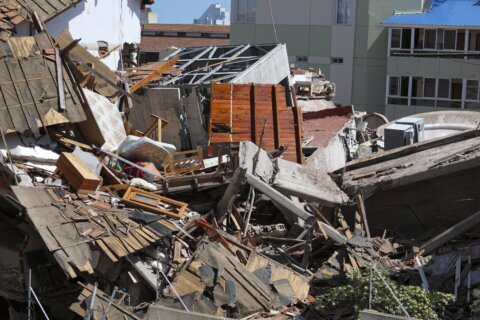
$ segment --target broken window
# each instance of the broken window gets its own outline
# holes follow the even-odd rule
[[[256,4],[256,0],[237,0],[237,5],[236,22],[239,23],[254,23],[255,21]]]
[[[424,34],[425,39],[424,44],[424,48],[427,49],[436,49],[436,30],[434,29],[425,29]]]
[[[479,93],[478,86],[478,80],[467,80],[466,95],[466,99],[473,100],[479,100],[478,97],[478,91]]]
[[[336,20],[336,24],[341,25],[350,25],[351,23],[351,0],[337,0]]]

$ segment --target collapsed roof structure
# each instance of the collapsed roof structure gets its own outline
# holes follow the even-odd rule
[[[455,293],[457,304],[467,303],[474,286],[480,285],[478,269],[478,235],[472,228],[480,223],[478,181],[480,141],[475,129],[382,152],[376,130],[385,120],[382,116],[357,113],[352,106],[336,107],[330,102],[336,88],[319,71],[295,72],[305,76],[292,86],[286,48],[283,44],[248,45],[186,48],[167,52],[164,60],[115,73],[65,31],[52,38],[43,26],[42,18],[29,11],[23,16],[21,7],[1,4],[0,11],[11,14],[1,18],[4,34],[0,46],[0,255],[0,317],[14,318],[44,315],[61,319],[85,318],[92,319],[224,319],[228,318],[323,319],[354,318],[357,306],[343,303],[341,308],[322,303],[351,270],[367,273],[382,267],[408,284]],[[20,19],[35,22],[36,35],[26,37],[15,36],[15,24]],[[405,302],[395,286],[385,294],[414,315],[419,311]],[[322,111],[313,102],[307,112],[302,112],[296,94],[308,102],[322,99]],[[371,280],[369,292],[379,292]],[[435,312],[448,314],[448,307]]]

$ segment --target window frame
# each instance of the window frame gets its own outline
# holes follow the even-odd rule
[[[466,89],[465,100],[467,102],[476,102],[480,101],[480,80],[478,79],[465,79],[466,81],[466,86],[465,91]],[[472,99],[468,98],[468,82],[470,81],[475,81],[477,84],[477,95],[476,99]]]
[[[335,25],[340,26],[351,26],[353,22],[353,17],[354,15],[352,11],[353,5],[353,1],[351,0],[336,0],[335,5],[335,13],[334,17],[335,21]],[[346,4],[347,2],[349,5],[350,15],[348,16],[348,22],[339,22],[339,12],[340,1],[342,1]],[[347,6],[345,4],[343,10],[345,10],[344,14],[345,12],[346,14],[346,10]],[[344,18],[344,20],[347,20],[347,19]]]

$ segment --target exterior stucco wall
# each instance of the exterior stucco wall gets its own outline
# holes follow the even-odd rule
[[[99,0],[95,1],[83,1],[62,13],[46,23],[47,29],[54,37],[63,31],[68,28],[74,39],[82,38],[81,44],[89,50],[93,55],[98,56],[98,46],[97,41],[106,41],[109,45],[109,49],[112,49],[119,44],[128,43],[140,43],[141,31],[140,19],[141,17],[140,0]],[[120,50],[117,50],[109,56],[101,60],[113,70],[117,70],[120,59]]]

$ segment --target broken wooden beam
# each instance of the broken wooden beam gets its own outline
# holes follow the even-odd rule
[[[235,172],[233,177],[224,194],[222,198],[218,204],[216,209],[215,214],[220,224],[230,207],[232,206],[239,193],[241,185],[244,180],[245,175],[247,170],[243,168],[238,168]]]
[[[420,247],[420,251],[422,255],[426,255],[432,252],[444,244],[460,235],[465,232],[480,224],[480,211],[477,212],[468,217],[449,228],[433,238],[424,243]]]

